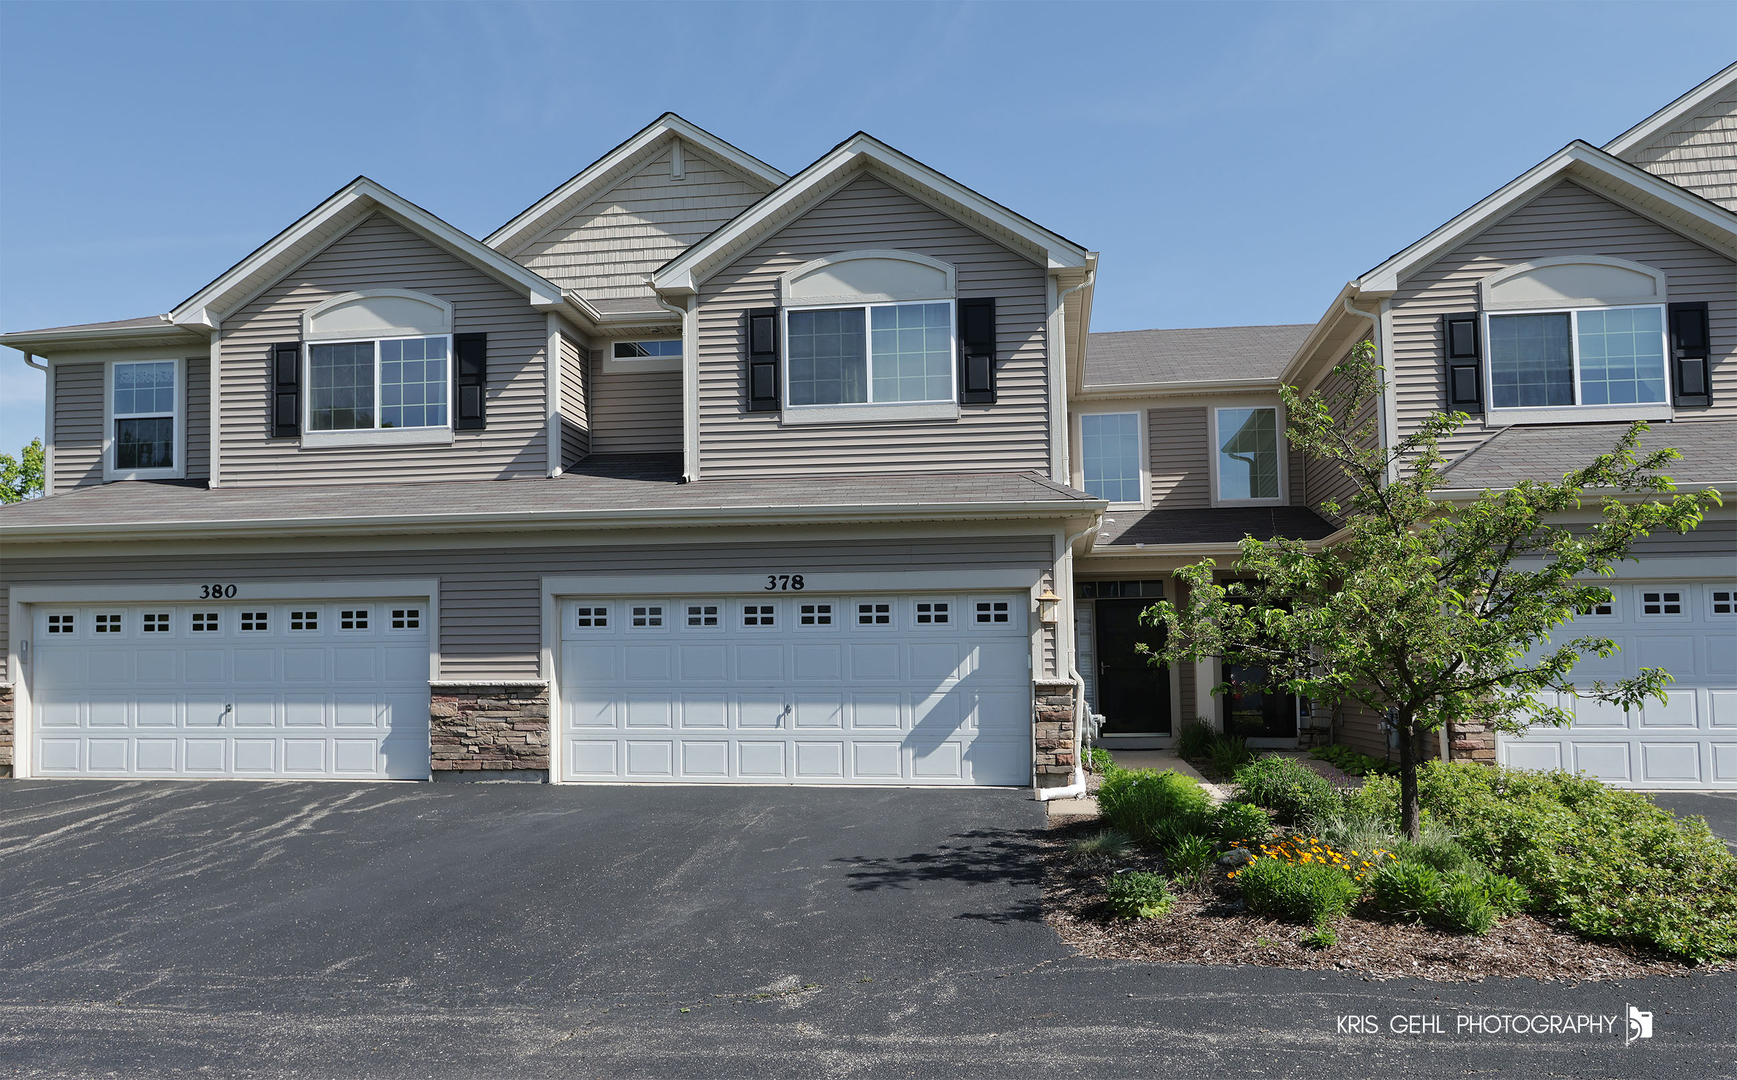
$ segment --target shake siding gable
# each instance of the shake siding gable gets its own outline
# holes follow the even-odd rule
[[[1705,103],[1701,109],[1656,135],[1649,142],[1624,153],[1624,158],[1659,177],[1730,209],[1737,210],[1737,86],[1733,86],[1722,95]]]
[[[450,479],[536,478],[545,475],[547,321],[519,293],[377,213],[224,320],[222,454],[224,484],[275,484],[416,481],[435,475]],[[399,288],[429,293],[454,304],[454,332],[488,334],[487,429],[457,433],[451,446],[302,448],[297,440],[270,438],[268,353],[272,343],[300,340],[302,311],[336,295],[370,288]]]
[[[562,461],[563,467],[571,467],[590,453],[590,433],[588,375],[590,352],[585,345],[562,333],[559,340],[560,356],[560,418]]]
[[[1154,508],[1163,510],[1208,508],[1211,504],[1210,487],[1210,467],[1207,410],[1202,408],[1153,409],[1148,411],[1148,441],[1150,461],[1151,500]]]
[[[1487,275],[1518,263],[1548,257],[1582,254],[1611,256],[1650,265],[1667,273],[1669,300],[1709,302],[1714,406],[1676,411],[1679,419],[1737,418],[1737,264],[1576,183],[1563,180],[1496,224],[1403,282],[1392,300],[1393,371],[1398,402],[1397,423],[1401,438],[1414,431],[1426,416],[1446,407],[1441,315],[1479,309],[1478,282]],[[1495,428],[1476,416],[1442,448],[1452,456],[1474,446]]]
[[[666,143],[660,153],[615,187],[563,219],[513,255],[515,260],[561,286],[589,298],[653,298],[646,276],[763,197],[768,189],[708,160],[692,146],[684,143],[684,180],[670,177],[671,147]]]
[[[701,286],[699,318],[699,431],[701,475],[710,479],[773,475],[832,474],[868,469],[883,471],[1048,470],[1047,358],[1045,342],[1046,270],[869,174],[853,179]],[[956,265],[958,297],[995,297],[997,306],[998,403],[963,407],[959,421],[883,422],[784,427],[777,413],[747,413],[744,409],[744,314],[748,309],[778,305],[778,276],[814,258],[859,249],[897,249],[923,254]]]
[[[54,365],[55,409],[53,437],[54,451],[54,491],[63,491],[72,487],[103,482],[104,363],[60,363]]]

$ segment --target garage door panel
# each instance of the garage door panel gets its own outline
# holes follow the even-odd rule
[[[230,741],[222,739],[204,739],[191,738],[184,740],[182,748],[184,770],[189,773],[200,773],[210,775],[222,775],[228,771],[227,749]]]
[[[1639,638],[1637,651],[1639,666],[1663,668],[1679,678],[1696,673],[1695,656],[1695,637],[1685,635],[1649,636]]]
[[[798,729],[821,729],[842,730],[844,726],[843,720],[844,706],[842,694],[805,694],[799,693],[795,695],[794,714],[794,726]]]
[[[853,740],[851,744],[853,777],[868,781],[896,781],[902,778],[904,771],[902,764],[903,753],[901,745],[895,742]]]
[[[228,654],[226,650],[207,648],[190,648],[184,654],[185,669],[184,676],[186,681],[204,683],[226,683],[231,680],[227,662]]]
[[[184,708],[184,726],[190,729],[217,728],[222,726],[230,713],[230,703],[226,697],[207,695],[190,695],[187,699]]]
[[[1574,716],[1574,726],[1582,728],[1604,728],[1627,729],[1630,721],[1629,714],[1619,706],[1590,698],[1572,697],[1570,704],[1570,708]]]
[[[333,771],[339,775],[356,776],[369,776],[376,772],[378,749],[377,741],[370,739],[358,739],[341,738],[333,740]]]
[[[85,679],[90,685],[109,686],[119,685],[128,686],[136,683],[134,657],[133,653],[118,644],[109,648],[92,648],[87,659],[87,672]]]
[[[1712,777],[1715,781],[1737,783],[1737,742],[1714,742],[1709,745]]]
[[[626,678],[630,684],[657,683],[673,682],[675,670],[672,645],[660,644],[656,645],[630,645],[624,649],[624,666]]]
[[[618,763],[618,745],[613,741],[595,741],[575,739],[568,742],[567,765],[572,774],[580,778],[611,779],[618,777],[621,772]]]
[[[139,738],[133,743],[136,767],[139,773],[173,775],[180,770],[179,740],[168,738]],[[106,763],[98,760],[98,740],[93,740],[91,755],[91,770],[100,773],[108,767]]]
[[[290,647],[283,649],[281,656],[283,680],[290,683],[328,683],[327,650],[323,647],[313,648],[305,647]]]
[[[40,702],[37,707],[38,727],[44,729],[76,729],[81,727],[81,718],[86,712],[86,707],[75,701]],[[119,724],[126,725],[126,711],[124,703],[120,703]]]
[[[1626,783],[1632,779],[1629,744],[1625,742],[1576,742],[1571,745],[1575,771],[1587,773],[1607,782]]]
[[[680,680],[684,682],[706,681],[721,682],[726,678],[728,667],[728,647],[721,644],[708,644],[700,645],[684,643],[678,646],[678,668]]]
[[[1650,700],[1641,705],[1641,727],[1648,728],[1674,727],[1693,728],[1698,726],[1697,696],[1693,688],[1679,688],[1670,693],[1666,702]]]
[[[328,699],[325,694],[290,693],[285,695],[284,708],[284,720],[286,728],[323,728],[327,727]]]
[[[738,644],[735,648],[735,677],[739,682],[752,683],[783,682],[786,678],[784,645]]]
[[[966,729],[970,703],[968,691],[939,694],[931,694],[915,699],[912,708],[912,731],[918,738],[931,738],[950,737]]]
[[[703,741],[688,739],[680,744],[683,778],[720,781],[729,778],[729,742],[720,740]]]
[[[291,774],[320,774],[327,771],[327,742],[323,739],[310,739],[288,738],[283,741],[284,765],[285,772]]]
[[[277,763],[275,751],[277,746],[276,740],[266,739],[236,739],[234,745],[234,769],[238,774],[268,776],[277,772]]]
[[[380,678],[381,659],[378,647],[352,644],[333,649],[332,668],[334,681],[341,683],[374,683]]]
[[[338,693],[333,698],[333,723],[336,728],[371,728],[384,725],[388,707],[371,694]]]
[[[955,642],[926,642],[914,641],[911,646],[910,662],[911,678],[915,681],[931,683],[937,686],[959,679],[964,675],[963,646]]]
[[[274,684],[280,681],[279,651],[274,648],[238,648],[231,652],[235,682],[244,684],[249,683]]]
[[[1708,694],[1709,701],[1710,725],[1715,728],[1737,728],[1737,690],[1711,690]]]
[[[140,695],[131,702],[92,700],[90,713],[93,727],[125,726],[130,712],[134,727],[143,728],[177,728],[181,710],[175,697],[159,695],[149,696]],[[103,714],[102,722],[98,721],[98,713]]]
[[[1562,769],[1563,765],[1562,744],[1558,741],[1540,741],[1530,738],[1523,742],[1517,742],[1504,747],[1503,764],[1511,768],[1547,771]]]
[[[674,709],[671,694],[630,694],[626,700],[626,720],[628,728],[656,728],[669,729],[674,726]]]
[[[841,780],[845,778],[844,759],[844,744],[836,741],[816,742],[797,740],[794,745],[795,777],[802,780]]]
[[[114,775],[129,772],[129,759],[133,747],[130,739],[95,738],[89,741],[85,751],[85,769],[93,773]],[[153,763],[166,760],[172,768],[174,746],[172,742],[151,741],[149,755],[145,760]],[[71,759],[76,763],[79,756],[75,752]]]
[[[626,741],[626,773],[631,778],[674,778],[674,743],[666,740],[645,740],[631,739]]]
[[[900,677],[899,661],[901,649],[897,643],[883,642],[879,643],[853,643],[849,648],[850,664],[849,676],[855,680],[897,681]]]
[[[1693,741],[1667,743],[1645,742],[1641,744],[1642,780],[1650,784],[1693,784],[1701,781],[1700,746]]]
[[[276,696],[259,696],[254,693],[238,694],[235,699],[235,711],[233,715],[235,726],[239,728],[272,728],[277,726],[280,701]]]
[[[787,745],[782,741],[754,740],[744,740],[737,743],[737,775],[744,779],[767,780],[782,779],[786,776],[785,759]]]
[[[37,767],[45,774],[75,774],[82,771],[81,752],[87,744],[85,740],[57,738],[43,738],[39,742]],[[123,741],[123,759],[125,746]]]
[[[570,673],[568,677],[580,685],[612,684],[618,682],[616,663],[616,648],[612,645],[582,645],[570,644],[564,647],[564,670]]]
[[[912,776],[925,779],[965,780],[963,747],[957,742],[949,741],[936,744],[927,744],[917,740],[912,747]]]
[[[800,645],[793,646],[793,676],[798,681],[812,680],[830,682],[839,680],[844,673],[843,647],[839,643]]]
[[[56,644],[38,648],[38,654],[32,664],[38,685],[46,687],[77,687],[91,682],[88,670],[88,656],[85,649],[71,645],[60,645]]]
[[[1707,668],[1709,674],[1731,677],[1737,675],[1737,634],[1712,634],[1706,638]]]
[[[739,694],[736,698],[737,727],[744,730],[767,729],[777,729],[782,727],[787,708],[786,700],[782,694]]]
[[[616,728],[616,700],[612,697],[606,698],[587,695],[574,700],[569,711],[568,723],[575,728],[591,728],[612,729]]]
[[[697,730],[727,729],[729,725],[729,701],[727,695],[720,693],[685,694],[680,697],[681,725],[684,729]]]

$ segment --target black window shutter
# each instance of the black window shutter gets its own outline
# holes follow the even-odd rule
[[[746,359],[747,411],[778,411],[780,407],[779,384],[779,314],[777,308],[760,308],[747,311],[747,355]]]
[[[960,404],[993,404],[997,401],[996,380],[996,331],[995,298],[958,299],[959,372]]]
[[[301,344],[296,342],[274,344],[271,349],[272,388],[272,438],[298,437],[300,433],[300,392]]]
[[[487,348],[487,335],[482,333],[453,334],[454,364],[454,430],[480,430],[486,427]]]
[[[1708,306],[1706,302],[1669,303],[1668,312],[1672,358],[1673,401],[1674,406],[1707,406],[1711,404],[1710,379],[1710,332]]]
[[[1470,413],[1482,413],[1480,329],[1478,313],[1446,314],[1443,318],[1446,359],[1447,402],[1450,409]]]

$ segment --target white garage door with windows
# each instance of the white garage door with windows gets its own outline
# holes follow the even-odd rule
[[[1622,647],[1608,658],[1586,657],[1574,669],[1576,684],[1634,676],[1642,667],[1666,669],[1673,677],[1665,704],[1652,700],[1631,712],[1565,694],[1560,702],[1574,713],[1575,723],[1565,728],[1536,728],[1523,737],[1498,737],[1498,761],[1516,768],[1582,771],[1615,785],[1648,788],[1737,789],[1737,583],[1627,584],[1612,586],[1612,602],[1576,619],[1555,637],[1608,636]]]
[[[31,664],[32,772],[38,776],[125,777],[426,778],[429,774],[430,611],[425,600],[347,599],[280,602],[198,603],[36,604],[33,611],[35,654]]]
[[[566,598],[561,604],[562,778],[570,781],[899,785],[1022,785],[1030,782],[1032,710],[1026,593],[825,596],[800,593],[733,597]]]

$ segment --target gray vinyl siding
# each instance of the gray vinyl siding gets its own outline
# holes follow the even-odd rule
[[[1179,700],[1179,715],[1174,718],[1172,732],[1179,735],[1183,726],[1195,719],[1198,713],[1196,698],[1197,691],[1196,666],[1193,662],[1184,661],[1176,664]],[[1170,601],[1180,609],[1186,608],[1190,591],[1185,581],[1172,577],[1166,593],[1174,593]]]
[[[1706,518],[1698,528],[1687,534],[1668,532],[1655,533],[1637,540],[1630,551],[1644,560],[1640,564],[1624,563],[1617,568],[1617,578],[1645,576],[1648,572],[1644,558],[1684,557],[1721,558],[1727,559],[1727,576],[1737,577],[1737,517]],[[1728,506],[1731,492],[1725,491]]]
[[[767,566],[803,573],[1024,568],[1050,570],[1053,538],[1048,535],[919,539],[894,537],[831,541],[803,540],[688,544],[660,546],[638,543],[584,547],[492,548],[484,537],[468,548],[445,550],[389,550],[360,552],[296,551],[192,554],[152,553],[148,558],[6,557],[0,586],[190,583],[219,579],[246,582],[413,578],[439,578],[441,591],[439,614],[441,677],[452,681],[538,679],[541,619],[540,582],[541,576],[604,572],[647,574],[685,572],[758,574]],[[1044,656],[1054,657],[1054,634],[1045,632]],[[7,611],[0,604],[0,641],[5,638]]]
[[[1573,182],[1563,180],[1456,250],[1403,281],[1392,301],[1392,361],[1397,399],[1397,425],[1400,438],[1414,431],[1425,417],[1446,407],[1441,315],[1479,310],[1478,282],[1489,274],[1521,262],[1555,256],[1594,254],[1633,260],[1666,272],[1670,301],[1709,301],[1712,334],[1714,406],[1676,411],[1681,418],[1737,418],[1737,264]],[[1479,443],[1492,428],[1476,417],[1443,447],[1450,457]]]
[[[187,377],[185,436],[186,479],[209,480],[210,388],[208,361],[203,359],[188,360],[186,367]]]
[[[682,376],[679,371],[648,372],[612,371],[604,363],[605,350],[598,350],[591,359],[591,388],[592,450],[596,453],[681,453],[683,446]]]
[[[1323,503],[1332,498],[1344,512],[1349,510],[1351,497],[1356,492],[1356,482],[1336,464],[1316,459],[1305,459],[1303,468],[1302,503],[1331,519],[1322,508]],[[1377,402],[1371,399],[1349,418],[1338,415],[1344,408],[1335,405],[1335,419],[1343,429],[1352,429],[1376,419]],[[1347,380],[1335,373],[1327,376],[1316,390],[1329,402],[1336,402],[1344,392]],[[1363,440],[1365,446],[1374,446],[1379,436],[1372,427],[1369,437]],[[1342,361],[1350,356],[1350,349]]]
[[[1737,210],[1737,87],[1732,87],[1723,94],[1705,103],[1700,109],[1623,155],[1625,159],[1670,182],[1733,210]]]
[[[52,441],[54,448],[54,491],[63,491],[76,486],[103,483],[104,363],[58,363],[54,365],[54,411]]]
[[[669,146],[626,179],[555,224],[512,256],[519,262],[557,284],[591,298],[653,298],[644,277],[762,198],[768,188],[714,163],[690,145],[684,144],[685,180],[671,179]]]
[[[562,333],[559,340],[560,388],[559,413],[563,467],[572,466],[591,452],[589,401],[589,368],[590,350],[582,343]]]
[[[545,474],[547,321],[520,294],[377,213],[224,320],[224,388],[221,433],[224,484],[279,485],[309,483],[417,481],[436,475],[449,479],[534,478]],[[370,288],[401,288],[429,293],[454,304],[454,333],[488,333],[487,429],[457,433],[451,446],[301,448],[299,440],[271,438],[268,358],[272,343],[300,340],[302,311],[343,293]]]
[[[699,315],[699,467],[705,479],[877,471],[1048,470],[1047,356],[1045,343],[1046,271],[1041,267],[866,173],[852,180],[702,285]],[[960,420],[781,426],[778,414],[745,412],[744,315],[749,308],[776,305],[778,276],[814,258],[857,249],[900,249],[919,253],[956,265],[959,297],[993,297],[997,300],[998,403],[963,407]]]
[[[1203,407],[1152,409],[1147,412],[1151,501],[1154,508],[1167,510],[1206,508],[1211,506],[1210,479],[1210,454],[1207,410]]]

